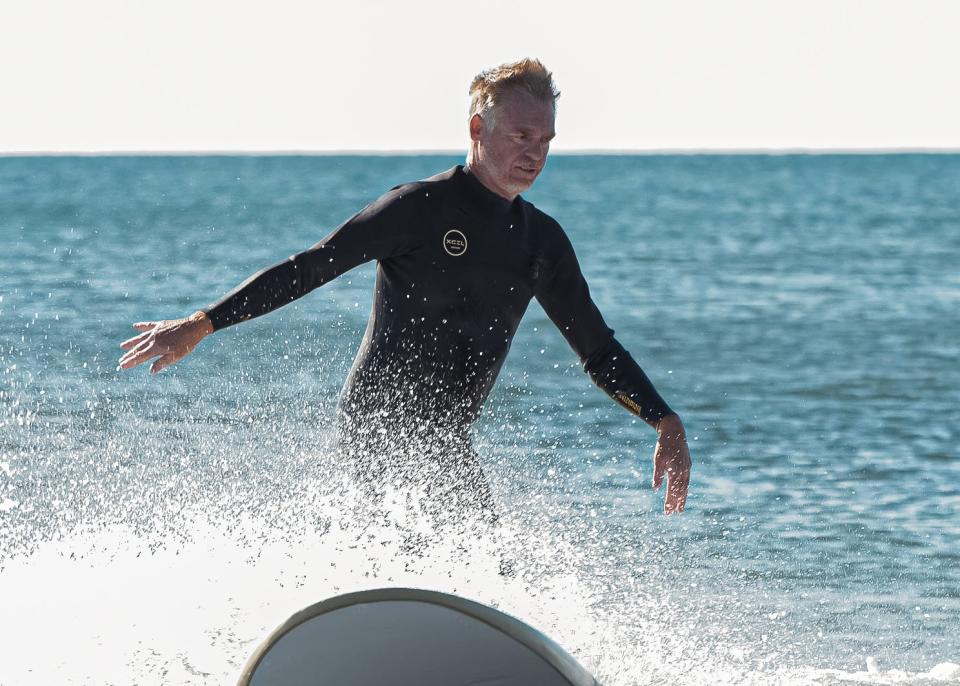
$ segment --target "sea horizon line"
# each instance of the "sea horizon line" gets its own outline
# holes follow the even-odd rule
[[[185,157],[196,156],[279,157],[390,156],[466,156],[466,150],[441,149],[239,149],[179,150],[175,149],[115,150],[52,150],[0,151],[0,158],[29,157]],[[790,155],[925,155],[960,155],[960,148],[940,147],[823,147],[801,147],[759,148],[642,148],[638,149],[602,148],[563,149],[550,152],[551,156],[614,156],[751,155],[767,155],[771,156]]]

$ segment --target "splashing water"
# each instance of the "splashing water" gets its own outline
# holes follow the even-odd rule
[[[327,483],[310,483],[301,494],[266,514],[222,521],[215,512],[232,510],[230,502],[182,510],[171,516],[182,537],[145,537],[122,525],[76,532],[41,545],[30,555],[6,561],[2,574],[6,590],[0,605],[4,617],[0,637],[9,656],[4,665],[3,684],[78,683],[231,683],[259,641],[286,617],[316,600],[350,591],[387,586],[421,587],[454,593],[494,606],[546,631],[609,686],[658,683],[783,684],[937,684],[960,681],[960,665],[943,663],[923,673],[879,669],[871,659],[863,672],[789,666],[789,657],[771,638],[785,621],[779,617],[759,636],[721,626],[704,611],[695,589],[663,587],[658,570],[627,569],[561,537],[559,532],[506,524],[496,537],[478,537],[474,531],[454,536],[396,526],[405,508],[379,521],[354,519],[353,513],[364,509],[350,492],[331,493]],[[511,557],[515,573],[507,578],[498,573],[503,554]],[[411,534],[418,534],[419,549],[412,553],[407,543]]]

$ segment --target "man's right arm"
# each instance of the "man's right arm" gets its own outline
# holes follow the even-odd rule
[[[270,312],[297,299],[355,267],[373,259],[382,259],[400,254],[414,247],[411,231],[423,191],[405,193],[400,189],[394,189],[351,218],[314,246],[253,275],[213,304],[203,310],[212,324],[214,331]]]
[[[416,240],[411,229],[417,226],[416,218],[424,195],[424,190],[398,188],[386,194],[350,219],[314,246],[253,275],[212,305],[184,319],[142,322],[132,325],[141,333],[120,344],[127,352],[119,360],[120,368],[128,369],[159,356],[149,370],[155,373],[188,355],[204,337],[217,330],[267,313],[299,298],[356,266],[372,259],[382,259],[403,253],[413,248]]]

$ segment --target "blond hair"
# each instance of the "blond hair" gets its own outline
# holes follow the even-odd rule
[[[526,58],[519,61],[484,70],[473,79],[469,91],[471,98],[470,117],[478,113],[492,130],[495,124],[495,109],[498,102],[506,92],[516,89],[522,89],[535,98],[554,105],[560,94],[553,81],[551,72],[537,59]]]

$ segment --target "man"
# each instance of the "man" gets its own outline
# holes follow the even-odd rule
[[[184,319],[134,324],[140,334],[120,344],[127,352],[119,361],[125,370],[159,356],[150,368],[153,374],[184,357],[206,336],[221,328],[267,313],[302,296],[361,263],[374,259],[378,261],[375,297],[367,329],[344,388],[338,413],[339,444],[367,483],[388,478],[421,483],[429,497],[449,508],[493,512],[489,488],[470,443],[469,429],[493,385],[528,302],[535,296],[580,358],[594,382],[620,404],[658,430],[653,479],[655,489],[668,479],[664,513],[683,512],[691,464],[683,426],[606,324],[592,300],[570,242],[557,222],[520,197],[542,171],[554,133],[556,91],[551,75],[539,61],[527,59],[482,72],[471,84],[470,147],[467,163],[422,181],[398,186],[359,212],[313,247],[254,275],[213,305]]]

